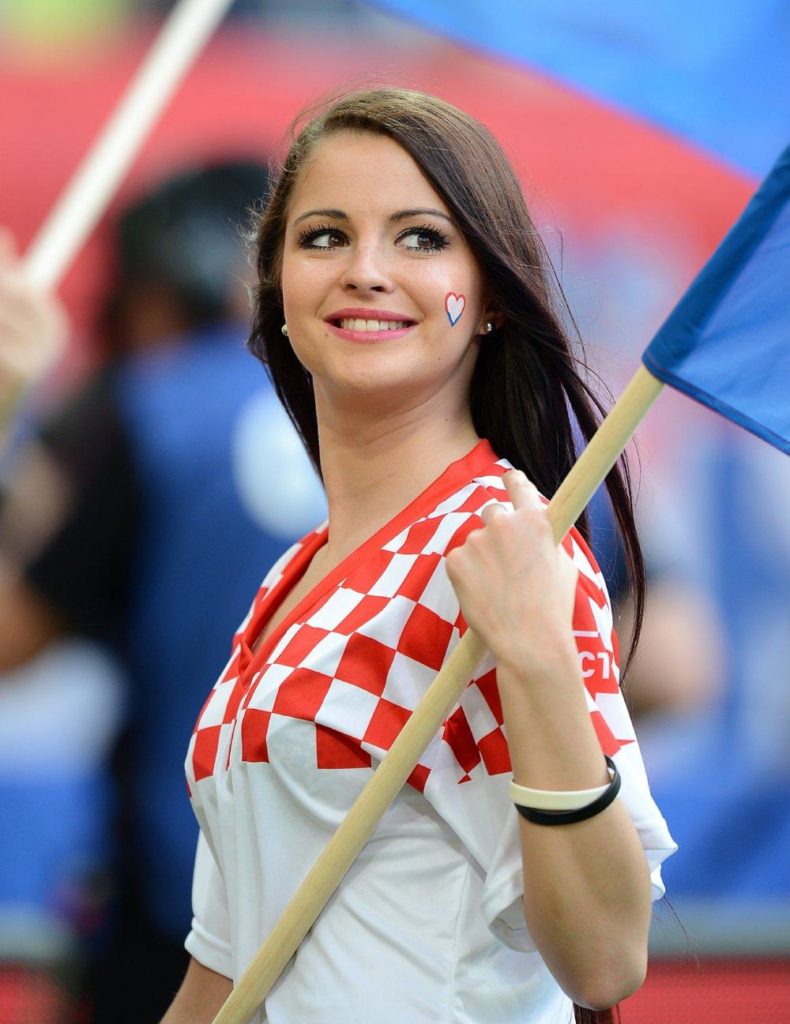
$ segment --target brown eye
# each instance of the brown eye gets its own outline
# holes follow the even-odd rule
[[[339,247],[346,243],[346,237],[337,229],[323,226],[308,230],[300,234],[298,242],[301,248],[327,250]]]
[[[408,229],[398,237],[398,242],[410,251],[426,253],[438,251],[445,248],[448,244],[448,239],[443,233],[433,227],[423,226]]]

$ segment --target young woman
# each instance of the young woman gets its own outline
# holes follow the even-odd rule
[[[424,94],[385,89],[349,95],[309,122],[296,138],[258,227],[258,279],[251,349],[264,361],[324,480],[330,521],[291,549],[271,570],[235,640],[231,660],[198,718],[187,761],[190,792],[201,827],[194,886],[195,920],[186,944],[194,960],[166,1023],[210,1021],[468,624],[491,651],[455,709],[268,998],[257,1019],[272,1024],[557,1023],[573,1019],[572,1003],[600,1012],[636,989],[644,978],[651,895],[662,893],[658,864],[675,848],[650,794],[618,685],[617,646],[603,580],[579,531],[556,549],[539,493],[552,494],[574,461],[574,430],[589,436],[596,425],[588,393],[552,305],[540,246],[514,175],[488,130],[450,105]],[[623,477],[613,472],[608,484],[640,587],[638,545]]]

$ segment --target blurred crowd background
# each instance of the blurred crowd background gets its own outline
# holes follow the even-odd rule
[[[628,109],[625,77],[614,103],[561,76],[555,63],[520,64],[470,49],[374,4],[345,0],[238,0],[148,140],[122,190],[54,298],[16,297],[0,283],[0,331],[22,322],[68,333],[66,355],[16,412],[0,461],[0,1024],[154,1024],[184,970],[192,853],[196,836],[181,767],[192,724],[229,651],[229,641],[267,567],[287,545],[323,518],[323,493],[259,365],[244,352],[247,266],[240,238],[295,114],[331,90],[382,82],[426,89],[452,101],[486,123],[502,141],[521,178],[595,369],[615,395],[633,374],[643,348],[768,171],[770,145],[732,100],[761,73],[754,59],[790,38],[787,11],[767,0],[744,8],[742,63],[732,58],[704,101],[712,133],[720,121],[727,152],[669,131]],[[790,1021],[790,672],[790,465],[777,451],[681,396],[665,392],[641,428],[632,454],[650,579],[644,638],[626,685],[652,787],[681,850],[664,867],[671,906],[657,906],[649,983],[622,1008],[624,1024]],[[171,4],[144,0],[2,0],[0,7],[0,227],[0,279],[16,267],[11,235],[22,253],[119,97]],[[611,24],[599,24],[574,2],[555,26],[539,2],[539,30],[574,43],[573,60],[594,63]],[[606,503],[593,505],[594,540],[627,642],[631,609]],[[715,4],[699,2],[695,38],[679,33],[666,52],[713,54],[724,23]],[[766,124],[790,123],[790,80],[763,96]],[[464,3],[456,17],[470,19],[482,5]]]

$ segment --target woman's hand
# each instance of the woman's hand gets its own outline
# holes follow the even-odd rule
[[[56,361],[64,349],[68,334],[68,322],[64,308],[55,296],[41,291],[30,283],[25,273],[23,262],[18,255],[13,237],[7,229],[0,228],[0,391],[31,383],[44,374]]]
[[[499,505],[490,505],[482,512],[483,528],[470,533],[463,545],[448,554],[446,564],[448,575],[455,589],[466,621],[491,651],[498,665],[518,667],[519,673],[529,677],[554,672],[559,658],[566,662],[570,654],[576,658],[572,627],[577,571],[566,553],[555,543],[546,508],[534,486],[520,470],[505,473],[504,481],[513,506],[512,512]]]

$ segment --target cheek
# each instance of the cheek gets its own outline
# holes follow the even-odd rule
[[[429,301],[439,315],[445,318],[448,326],[457,330],[479,318],[482,302],[482,287],[480,277],[475,268],[465,259],[441,268],[441,272],[430,276],[430,283],[426,280],[426,284],[431,293]]]
[[[313,314],[320,304],[325,293],[330,269],[327,265],[315,260],[307,260],[297,254],[287,254],[283,260],[281,274],[281,286],[284,309],[287,317],[300,314]]]

